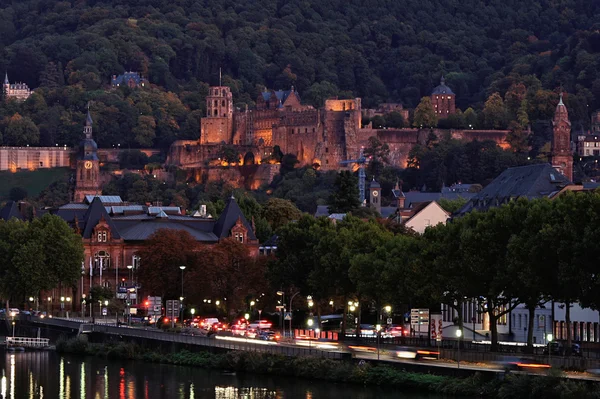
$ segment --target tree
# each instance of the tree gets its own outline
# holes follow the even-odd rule
[[[510,130],[506,137],[506,140],[510,145],[513,151],[520,154],[523,154],[527,152],[529,148],[528,145],[528,135],[526,131],[522,127],[519,123],[513,121],[509,125]]]
[[[270,224],[273,230],[277,230],[279,228],[292,221],[297,220],[301,217],[302,213],[300,211],[294,204],[294,203],[288,200],[277,198],[270,198],[265,205],[263,212],[263,216]]]
[[[470,107],[463,113],[465,128],[467,128],[472,129],[477,127],[478,122],[478,118],[477,114],[474,110],[474,109]]]
[[[137,126],[133,130],[135,137],[135,141],[139,146],[144,147],[153,147],[153,142],[156,137],[156,123],[154,117],[145,115],[141,115],[138,119]]]
[[[441,198],[438,202],[438,203],[443,209],[451,214],[452,214],[459,211],[468,201],[464,198],[460,196],[456,198],[451,200],[446,198]]]
[[[186,231],[170,229],[159,229],[148,238],[141,249],[136,253],[141,258],[138,273],[139,282],[143,285],[146,292],[150,295],[160,296],[164,299],[181,297],[182,273],[179,266],[186,266],[185,273],[194,273],[200,266],[199,258],[203,255],[196,240]],[[190,288],[193,286],[188,282]]]
[[[422,98],[414,113],[413,124],[414,127],[421,128],[425,127],[429,128],[437,126],[437,117],[433,108],[430,97],[422,97]]]
[[[27,117],[23,117],[17,113],[16,113],[6,121],[6,129],[3,136],[3,140],[4,144],[12,146],[18,146],[35,145],[39,143],[40,135],[38,128],[32,120]]]
[[[484,121],[486,128],[494,129],[498,129],[506,127],[506,109],[504,103],[500,94],[496,92],[491,95],[487,100],[483,109]]]
[[[329,213],[347,213],[361,205],[358,196],[359,195],[358,182],[357,178],[349,171],[341,171],[337,176],[334,184],[335,190],[329,198]]]
[[[392,128],[400,128],[404,127],[405,123],[403,116],[398,112],[396,110],[385,115],[385,118],[386,126]]]

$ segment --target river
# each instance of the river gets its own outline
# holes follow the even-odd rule
[[[52,398],[63,399],[129,398],[202,399],[323,399],[335,398],[354,399],[437,399],[441,396],[398,393],[398,389],[367,388],[360,386],[339,384],[291,378],[274,377],[244,373],[225,373],[196,368],[131,361],[108,360],[89,357],[62,356],[53,352],[0,352],[0,366],[2,373],[0,384],[0,399]]]

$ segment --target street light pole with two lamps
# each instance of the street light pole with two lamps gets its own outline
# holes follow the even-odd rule
[[[184,294],[184,271],[187,267],[184,265],[180,265],[179,267],[181,271],[181,288],[180,307],[180,313],[181,311],[180,319],[183,326],[183,314],[184,310],[183,306]]]

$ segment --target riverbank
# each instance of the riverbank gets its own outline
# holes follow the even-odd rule
[[[522,398],[555,398],[600,399],[600,388],[599,384],[564,379],[556,372],[547,377],[520,375],[509,375],[503,380],[486,381],[478,374],[465,378],[461,378],[414,373],[384,365],[360,364],[353,362],[306,357],[296,358],[263,353],[236,351],[220,354],[184,351],[165,353],[125,342],[96,344],[87,342],[86,338],[74,338],[57,342],[56,349],[60,353],[105,357],[111,359],[138,360],[150,362],[189,366],[230,371],[240,371],[279,376],[286,376],[337,382],[400,388],[404,390],[462,396],[505,399]]]

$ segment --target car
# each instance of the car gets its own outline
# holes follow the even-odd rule
[[[543,354],[546,355],[563,356],[567,354],[568,350],[562,342],[554,341],[548,343],[544,349]],[[570,354],[576,356],[581,356],[582,354],[580,345],[576,343],[572,343],[571,347]]]
[[[10,308],[8,311],[10,312],[8,313],[10,317],[14,317],[19,316],[20,312],[19,309],[15,308]]]
[[[360,327],[360,335],[363,336],[374,336],[376,333],[375,327],[374,325],[366,324],[361,324]]]
[[[531,358],[524,357],[504,356],[495,362],[499,365],[506,370],[526,370],[530,372],[547,369],[551,367],[549,364],[541,363]]]
[[[247,328],[245,332],[245,337],[253,339],[257,337],[258,332],[257,329],[253,328]]]
[[[273,331],[264,331],[264,330],[257,333],[256,338],[261,340],[270,341],[277,341],[281,338],[279,334]]]
[[[246,325],[240,324],[236,324],[232,326],[231,331],[233,335],[244,336],[246,332]]]
[[[408,334],[407,330],[405,330],[402,326],[398,325],[391,325],[386,328],[386,330],[382,333],[382,337],[387,338],[392,338],[401,337]]]
[[[212,326],[216,323],[219,323],[219,320],[216,318],[206,318],[202,320],[201,319],[199,326],[201,328],[208,330],[210,330]]]
[[[208,330],[215,332],[220,331],[224,331],[227,329],[227,325],[225,323],[219,322],[215,322],[217,323],[213,323]]]

